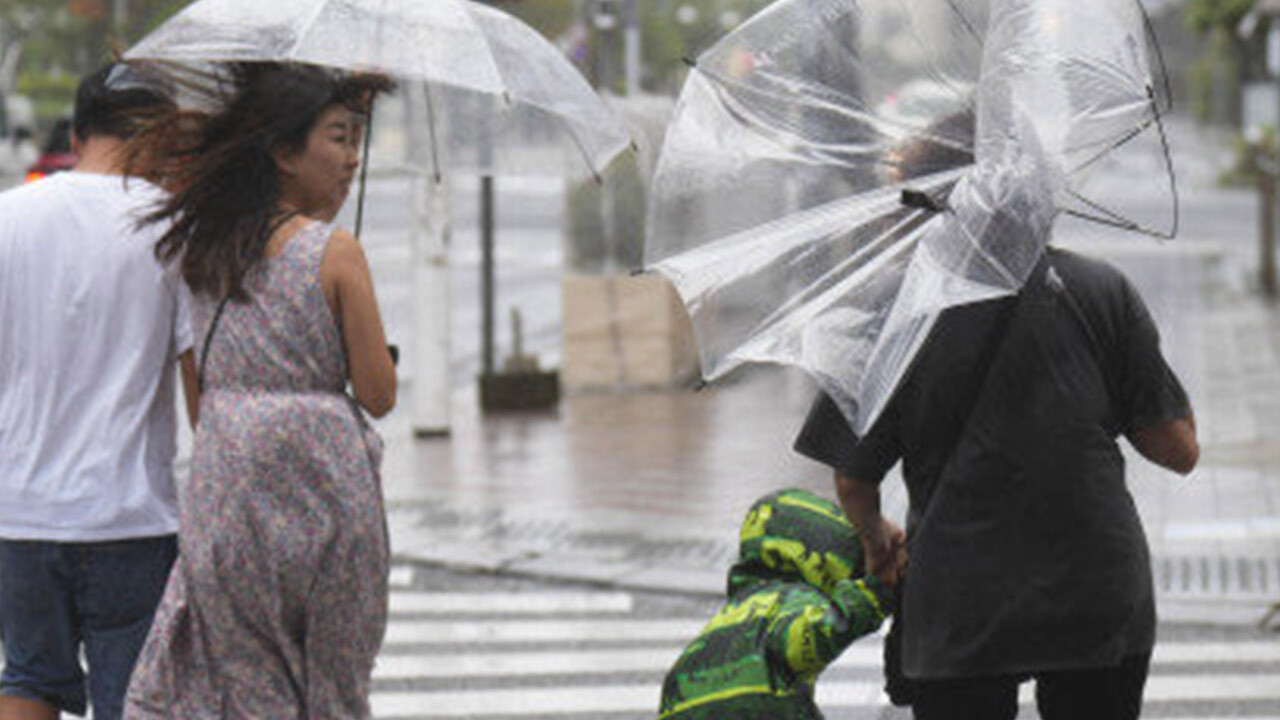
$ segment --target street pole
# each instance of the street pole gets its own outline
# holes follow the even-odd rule
[[[1273,162],[1263,158],[1263,151],[1259,149],[1258,176],[1260,215],[1261,281],[1264,294],[1269,297],[1276,297],[1276,279],[1274,249],[1274,241],[1276,230],[1276,194],[1278,186],[1276,172],[1277,168]]]
[[[480,206],[482,262],[481,267],[482,340],[482,375],[486,378],[493,375],[495,370],[494,349],[494,182],[492,174],[481,177]]]
[[[114,27],[118,40],[123,41],[125,37],[127,18],[127,0],[114,0],[113,11],[113,21]]]
[[[638,0],[624,0],[624,29],[625,67],[626,83],[623,95],[638,94],[640,87],[641,65],[640,61],[641,45],[640,30],[638,14]]]
[[[1277,82],[1277,111],[1275,131],[1272,144],[1275,157],[1268,160],[1272,166],[1261,168],[1260,176],[1267,179],[1262,187],[1271,186],[1265,196],[1265,204],[1274,205],[1280,202],[1280,198],[1277,194],[1280,184],[1277,180],[1277,174],[1280,170],[1280,16],[1273,15],[1270,19],[1270,26],[1267,36],[1266,60],[1268,68]],[[1263,291],[1267,297],[1274,298],[1276,294],[1275,244],[1276,240],[1274,222],[1275,208],[1271,207],[1266,215],[1270,217],[1271,222],[1265,224],[1260,239],[1260,278]]]
[[[413,430],[416,437],[442,437],[451,433],[450,298],[448,186],[423,177],[417,201],[421,219],[415,228],[412,293],[414,325],[413,346],[416,358],[412,384],[413,400]]]
[[[425,173],[413,182],[411,245],[412,285],[411,292],[413,332],[410,355],[406,364],[412,368],[412,427],[414,435],[419,438],[448,436],[451,431],[451,383],[450,270],[448,249],[450,236],[449,187],[436,167],[432,145],[443,130],[429,109],[425,85],[413,82],[406,87],[406,120],[408,124],[410,153],[417,153],[413,163],[433,171]]]

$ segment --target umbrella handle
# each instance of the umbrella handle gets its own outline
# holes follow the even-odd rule
[[[361,168],[354,233],[357,238],[361,236],[367,181],[368,168],[370,161],[369,153],[370,149],[373,124],[373,104],[371,100],[366,112],[365,132],[363,140],[363,154]]]

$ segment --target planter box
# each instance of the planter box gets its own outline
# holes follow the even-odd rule
[[[566,391],[668,388],[692,382],[698,375],[698,362],[690,322],[675,290],[665,278],[657,275],[638,276],[566,274],[562,280],[563,319],[562,382]]]
[[[479,376],[481,408],[487,411],[520,410],[544,410],[553,408],[558,404],[560,397],[560,386],[558,372],[528,371],[508,371]]]

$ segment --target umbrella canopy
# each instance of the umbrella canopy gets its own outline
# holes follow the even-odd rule
[[[645,264],[672,279],[691,314],[705,378],[710,381],[749,361],[802,367],[830,395],[859,434],[871,427],[944,308],[1016,293],[1039,258],[1056,217],[1064,212],[1154,234],[1172,235],[1176,195],[1159,125],[1164,106],[1148,60],[1149,26],[1138,0],[779,0],[698,57],[680,97],[655,174]],[[1118,154],[1154,148],[1159,228],[1090,190]]]
[[[197,0],[126,52],[125,60],[194,64],[240,61],[289,61],[390,75],[402,81],[424,81],[433,142],[432,169],[472,170],[484,174],[599,174],[613,157],[631,144],[627,132],[561,52],[526,24],[500,11],[466,0]]]

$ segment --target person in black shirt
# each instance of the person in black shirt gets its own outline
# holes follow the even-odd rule
[[[1010,720],[1017,715],[1017,687],[1026,678],[1037,679],[1037,702],[1044,720],[1138,718],[1155,629],[1153,589],[1146,538],[1125,480],[1121,434],[1147,459],[1180,474],[1191,472],[1198,459],[1195,423],[1186,394],[1160,352],[1158,332],[1139,295],[1119,271],[1102,262],[1050,247],[1018,296],[947,309],[880,419],[859,439],[828,397],[819,397],[795,443],[797,452],[833,467],[840,503],[861,534],[870,573],[893,560],[895,528],[881,515],[879,483],[900,459],[909,499],[907,527],[910,557],[899,612],[886,653],[891,694],[897,702],[910,701],[919,720]]]

